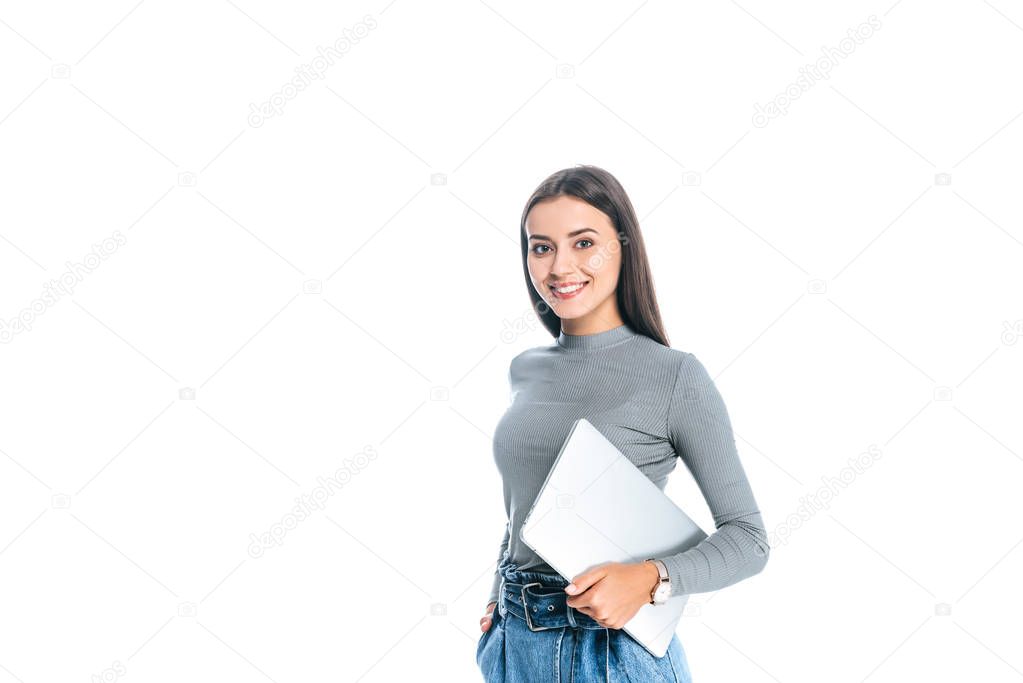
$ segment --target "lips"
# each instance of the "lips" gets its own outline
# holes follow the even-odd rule
[[[590,281],[578,281],[574,282],[569,282],[559,283],[550,286],[552,294],[558,299],[566,300],[576,296],[587,287]],[[569,287],[569,291],[559,291],[559,289],[564,289]]]

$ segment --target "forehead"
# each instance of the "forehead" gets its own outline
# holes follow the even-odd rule
[[[539,202],[531,209],[526,220],[526,235],[538,234],[554,238],[585,227],[592,228],[602,234],[614,234],[613,226],[609,218],[602,212],[586,202],[574,197],[563,196]]]

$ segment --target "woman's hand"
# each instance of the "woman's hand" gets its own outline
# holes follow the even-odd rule
[[[492,626],[492,615],[497,603],[495,602],[489,602],[484,615],[480,620],[481,631],[486,632]]]
[[[588,615],[606,628],[619,629],[633,617],[643,605],[650,603],[652,591],[659,579],[659,573],[654,563],[646,561],[637,563],[605,563],[575,577],[565,590],[570,596],[566,601],[568,605]]]

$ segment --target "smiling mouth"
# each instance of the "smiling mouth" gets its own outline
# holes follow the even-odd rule
[[[589,283],[589,281],[583,281],[579,282],[571,283],[556,286],[554,285],[550,285],[550,289],[554,296],[559,299],[569,299],[579,294]]]

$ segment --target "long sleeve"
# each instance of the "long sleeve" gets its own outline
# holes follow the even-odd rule
[[[692,474],[712,513],[716,531],[696,545],[678,554],[660,557],[667,567],[674,596],[712,591],[731,585],[762,571],[768,561],[769,547],[764,523],[738,455],[730,421],[725,405],[711,377],[694,354],[683,352],[667,412],[667,433],[676,452]]]
[[[501,580],[502,578],[499,570],[502,561],[509,545],[510,533],[508,525],[506,525],[498,556],[497,566],[498,568],[495,572],[489,596],[487,600],[487,604],[498,601]]]
[[[508,551],[510,538],[510,521],[507,521],[503,537],[498,555],[497,563],[487,604],[498,601],[501,580],[500,567],[506,553]],[[510,361],[507,376],[509,406],[514,400],[513,375],[513,368],[515,361],[518,355]]]

